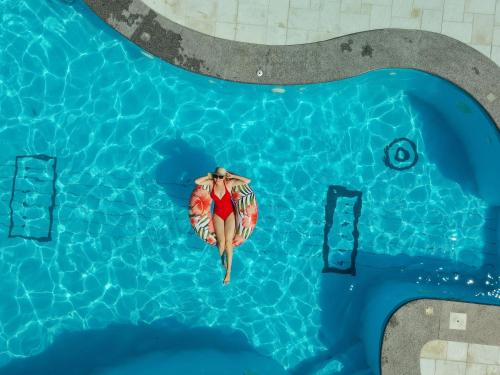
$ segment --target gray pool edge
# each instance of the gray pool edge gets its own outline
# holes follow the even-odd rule
[[[380,362],[382,375],[420,375],[420,354],[422,347],[428,342],[436,339],[487,345],[493,345],[500,346],[500,306],[431,299],[419,299],[404,304],[392,314],[386,325],[381,349]],[[466,331],[449,329],[449,318],[451,312],[467,314]]]
[[[486,110],[496,125],[500,130],[500,68],[492,60],[465,44],[441,34],[418,30],[388,29],[365,31],[320,42],[298,45],[272,46],[231,41],[206,35],[177,24],[160,15],[139,0],[83,0],[103,20],[127,38],[148,52],[172,64],[193,72],[235,82],[279,85],[316,83],[343,79],[381,68],[408,68],[424,71],[441,77],[457,85],[474,97]],[[257,75],[257,70],[262,70],[262,77]]]

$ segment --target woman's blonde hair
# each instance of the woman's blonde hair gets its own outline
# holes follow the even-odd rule
[[[223,170],[225,175],[226,172],[227,174],[227,170],[223,167],[220,166],[216,167],[214,172],[217,173],[218,171],[219,170]]]

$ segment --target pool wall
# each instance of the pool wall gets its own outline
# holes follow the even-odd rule
[[[439,152],[430,153],[429,158],[439,166],[442,174],[457,182],[466,190],[481,198],[490,205],[500,206],[500,195],[498,191],[500,184],[500,178],[495,161],[500,160],[500,150],[496,146],[500,138],[500,132],[493,126],[476,126],[482,123],[489,123],[493,121],[480,105],[473,105],[474,99],[452,84],[445,85],[449,88],[446,95],[439,95],[438,80],[434,82],[435,87],[428,87],[424,90],[420,87],[407,86],[406,91],[414,109],[425,107],[427,111],[419,113],[423,116],[427,113],[434,113],[434,119],[423,119],[425,143],[427,147],[426,152],[430,152],[431,145],[435,145]],[[439,97],[438,103],[434,100]],[[458,149],[462,151],[455,154]],[[434,91],[434,95],[429,94]]]

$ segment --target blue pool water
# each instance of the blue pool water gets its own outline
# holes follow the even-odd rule
[[[150,57],[107,27],[80,2],[2,0],[0,4],[0,43],[4,47],[0,66],[0,361],[4,373],[68,373],[125,374],[149,368],[199,373],[201,365],[208,373],[312,373],[377,374],[382,331],[388,315],[404,302],[417,298],[433,297],[500,305],[499,239],[500,233],[500,134],[481,107],[460,89],[434,76],[411,70],[380,70],[339,82],[287,87],[280,93],[272,87],[231,83],[191,74]],[[223,275],[215,248],[205,245],[191,230],[186,207],[193,180],[218,165],[250,178],[259,202],[259,223],[250,240],[236,250],[231,285],[222,287]],[[327,189],[333,185],[361,193],[357,224],[352,210],[353,198],[338,195],[335,208]],[[356,254],[351,273],[321,272],[349,268],[354,247]],[[339,221],[360,233],[355,246],[351,228],[344,233]],[[333,218],[333,227],[325,234],[326,218]]]

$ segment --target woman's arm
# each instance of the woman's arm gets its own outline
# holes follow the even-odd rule
[[[208,184],[212,179],[213,181],[212,174],[210,173],[208,173],[207,176],[203,176],[196,179],[194,182],[197,185],[204,185]]]
[[[227,172],[226,175],[227,178],[231,179],[231,186],[233,187],[251,183],[251,180],[245,177],[236,175],[229,172]]]

